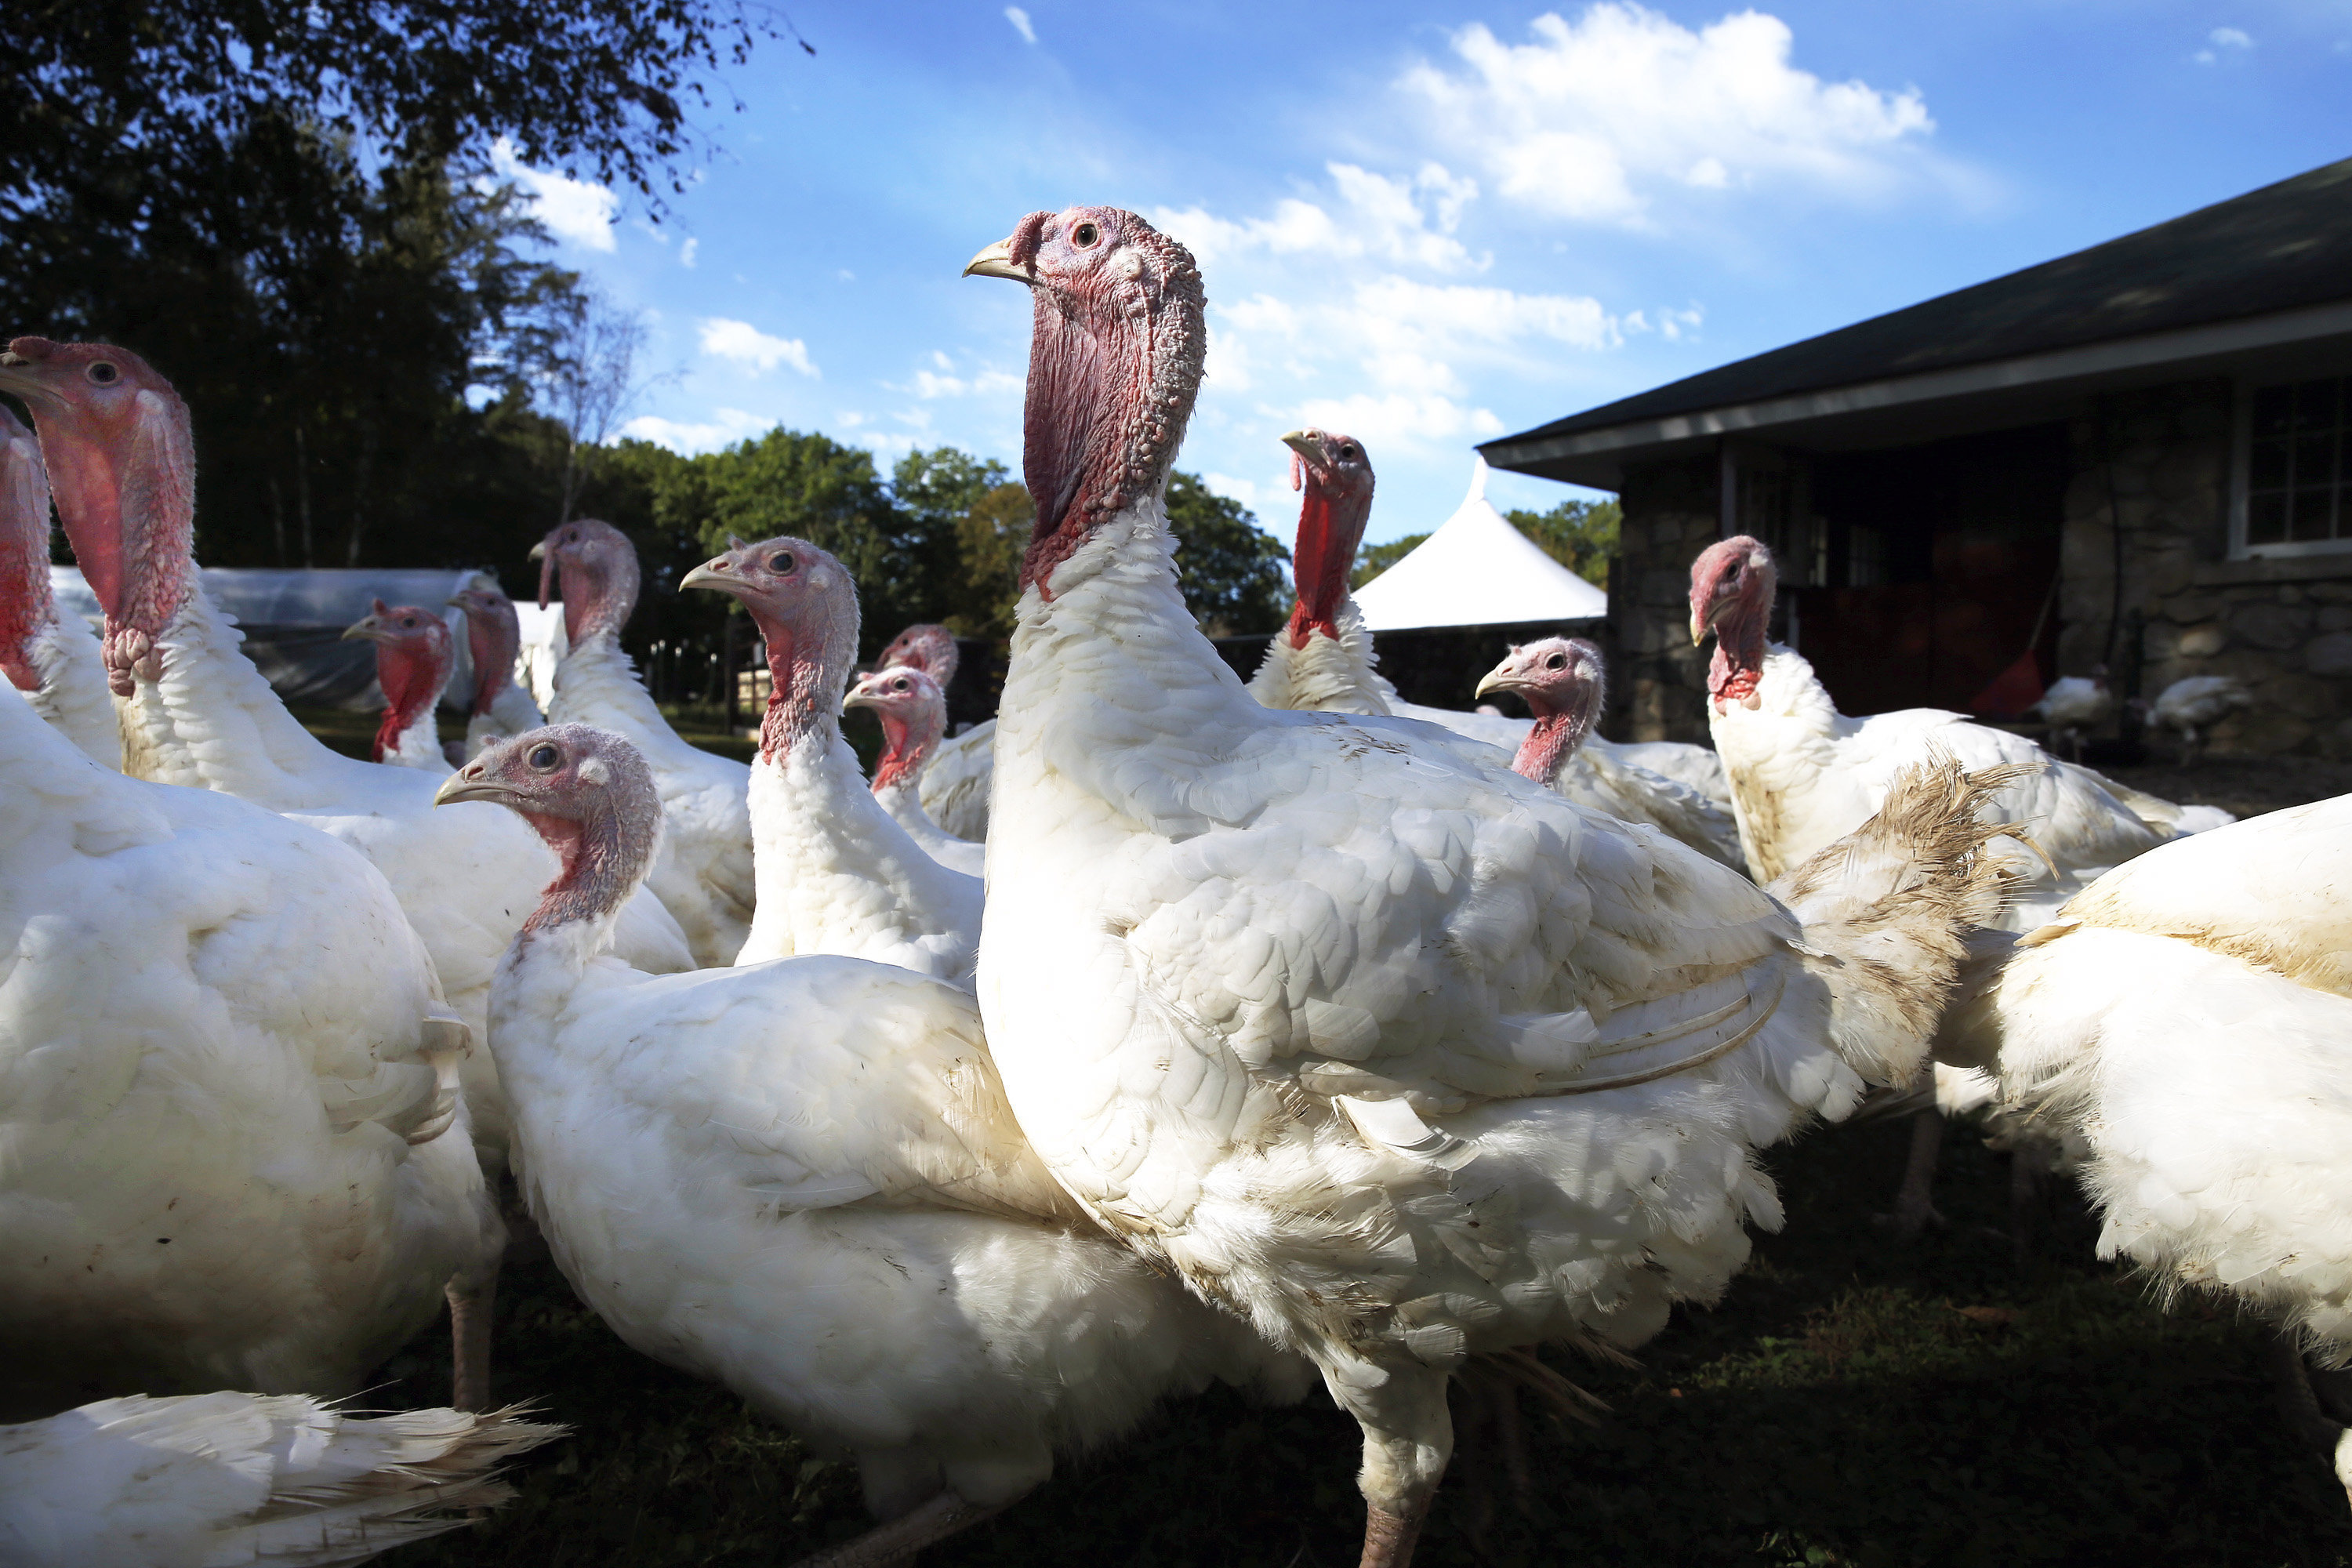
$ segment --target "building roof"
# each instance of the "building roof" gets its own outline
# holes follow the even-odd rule
[[[1422,543],[1353,595],[1369,627],[1375,632],[1417,628],[1593,619],[1607,615],[1606,594],[1551,558],[1497,512],[1484,496],[1488,465],[1476,458],[1468,494],[1457,510]]]
[[[2119,356],[2095,350],[2132,341],[2166,361],[2347,331],[2352,295],[2352,158],[2333,163],[2101,245],[1482,445],[1495,466],[1532,473],[1631,445],[1737,431],[1845,412],[1862,405],[1821,396],[1835,389],[1874,386],[1953,396],[1995,385],[2001,378],[1958,374],[1971,368],[2032,361],[2056,376],[2096,374]],[[2251,323],[2278,318],[2268,335]]]

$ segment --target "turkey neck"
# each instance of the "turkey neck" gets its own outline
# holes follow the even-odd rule
[[[1591,729],[1593,715],[1588,710],[1539,710],[1533,728],[1523,742],[1514,761],[1514,771],[1533,781],[1549,784],[1563,762],[1582,744]]]
[[[1336,497],[1310,476],[1306,484],[1296,542],[1295,567],[1300,590],[1293,612],[1283,634],[1293,648],[1305,648],[1311,635],[1318,634],[1336,640],[1340,635],[1339,618],[1342,606],[1349,604],[1348,574],[1368,518],[1370,497]]]
[[[56,617],[47,563],[49,499],[47,484],[33,437],[7,415],[0,414],[0,669],[19,690],[37,691],[42,684],[36,667],[34,642]]]
[[[633,550],[604,548],[583,560],[564,557],[559,566],[567,637],[570,646],[578,648],[593,639],[616,639],[633,611],[640,586],[639,566]]]
[[[877,796],[918,786],[925,765],[943,735],[946,720],[942,705],[922,704],[912,716],[895,707],[881,707],[875,709],[885,734],[885,750],[877,765],[872,788]]]
[[[504,606],[502,615],[467,610],[468,650],[477,680],[470,713],[476,716],[489,715],[498,698],[509,688],[520,644],[519,618],[510,604]]]
[[[388,701],[374,741],[374,760],[380,763],[394,755],[413,752],[438,756],[438,738],[432,716],[449,679],[451,662],[446,647],[422,642],[417,647],[378,644],[377,678]]]
[[[1766,656],[1766,630],[1771,606],[1769,597],[1761,606],[1744,601],[1716,623],[1717,647],[1709,664],[1708,687],[1712,707],[1719,712],[1735,703],[1754,709]]]

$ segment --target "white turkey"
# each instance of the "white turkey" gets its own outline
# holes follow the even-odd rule
[[[1968,768],[2011,767],[2019,770],[1994,805],[1999,821],[2016,826],[2040,854],[2016,844],[2007,852],[2017,886],[2001,922],[2013,931],[2034,929],[2097,875],[2158,845],[2233,819],[2214,807],[2177,805],[2120,788],[2089,769],[2064,763],[2021,736],[1976,724],[1951,711],[1919,708],[1853,719],[1843,714],[1802,656],[1765,640],[1778,581],[1770,552],[1756,539],[1739,535],[1706,548],[1691,565],[1691,632],[1695,645],[1712,633],[1717,640],[1708,674],[1710,730],[1731,782],[1739,830],[1751,874],[1766,881],[1852,830],[1878,808],[1889,779],[1931,756],[1948,756]]]
[[[928,816],[942,831],[965,841],[981,842],[986,837],[994,720],[971,726],[960,735],[943,740],[929,761],[920,782],[919,797]],[[952,683],[961,658],[956,638],[942,625],[919,624],[905,628],[876,658],[874,668],[903,667],[925,670],[945,692]]]
[[[369,615],[344,629],[342,638],[373,643],[377,682],[385,699],[385,710],[372,746],[373,762],[422,770],[437,777],[451,770],[438,736],[436,711],[454,667],[454,652],[448,628],[439,616],[416,605],[390,606],[377,597]]]
[[[43,718],[98,763],[120,769],[120,739],[96,638],[78,617],[58,614],[49,574],[50,501],[47,479],[35,436],[0,405],[0,670]]]
[[[636,973],[610,955],[612,910],[646,866],[663,814],[647,767],[623,738],[583,726],[555,726],[498,744],[444,784],[443,798],[499,801],[523,814],[565,852],[565,867],[500,967],[493,1043],[514,1094],[528,1203],[573,1288],[627,1343],[658,1361],[722,1383],[823,1453],[853,1458],[880,1529],[815,1561],[839,1567],[890,1562],[1014,1501],[1051,1474],[1055,1459],[1118,1437],[1163,1401],[1221,1380],[1294,1399],[1308,1386],[1306,1368],[1197,1301],[1088,1224],[1030,1151],[1007,1108],[968,992],[902,969],[837,955],[803,957],[663,978]]]
[[[446,1296],[457,1315],[459,1404],[478,1402],[488,1361],[486,1290],[504,1240],[457,1104],[457,1065],[469,1040],[383,878],[348,847],[300,824],[221,794],[146,783],[99,767],[15,699],[0,704],[0,1415],[51,1413],[102,1394],[237,1389],[341,1395],[436,1316]]]
[[[540,602],[546,606],[551,581],[560,575],[567,649],[555,668],[550,721],[592,723],[627,736],[647,759],[663,793],[666,829],[659,859],[646,886],[677,916],[701,967],[733,963],[753,925],[755,894],[746,764],[697,748],[680,738],[656,705],[618,640],[639,596],[640,571],[635,546],[622,531],[601,521],[583,519],[557,526],[531,552],[543,562]]]
[[[858,644],[859,613],[854,583],[836,558],[803,540],[781,538],[735,547],[687,574],[679,585],[725,593],[744,604],[764,641],[772,682],[748,794],[757,853],[760,901],[740,963],[812,953],[843,954],[897,964],[929,976],[969,984],[981,930],[982,883],[932,858],[877,802],[840,731],[839,710]]]
[[[1530,726],[1507,720],[1406,704],[1377,669],[1371,637],[1349,588],[1349,575],[1369,518],[1376,483],[1367,450],[1352,437],[1309,427],[1283,437],[1292,451],[1293,482],[1303,493],[1293,561],[1298,597],[1287,625],[1274,637],[1248,689],[1268,708],[1393,716],[1433,723],[1463,737],[1517,752]],[[1588,735],[1584,746],[1559,752],[1551,787],[1571,799],[1629,821],[1643,821],[1735,868],[1740,865],[1735,825],[1723,809],[1688,787],[1630,763],[1600,737]],[[1513,687],[1490,678],[1478,691]]]
[[[1626,821],[1646,822],[1733,869],[1746,870],[1736,823],[1729,812],[1693,787],[1624,761],[1623,749],[1600,746],[1593,732],[1606,693],[1606,668],[1600,647],[1585,639],[1553,637],[1511,647],[1507,657],[1478,682],[1477,692],[1510,691],[1527,702],[1535,718],[1514,756],[1513,770],[1577,802]]]
[[[2182,738],[2182,762],[2194,763],[2200,753],[2201,735],[2233,711],[2251,706],[2252,695],[2241,681],[2226,676],[2188,677],[2172,682],[2159,694],[2149,714],[2154,724],[2179,731]]]
[[[466,756],[478,755],[491,738],[515,735],[546,722],[530,692],[519,679],[521,637],[517,608],[490,573],[477,573],[446,603],[461,610],[466,616],[469,658],[475,683],[465,744]]]
[[[2130,1258],[2164,1285],[2226,1293],[2284,1327],[2290,1379],[2300,1387],[2305,1426],[2331,1448],[2338,1479],[2352,1489],[2352,1435],[2313,1407],[2293,1342],[2332,1367],[2352,1360],[2352,795],[2257,817],[2160,847],[2101,878],[2034,932],[1948,1017],[1938,1054],[1996,1070],[2009,1108],[2074,1137],[2088,1152],[2079,1178],[2104,1217],[2099,1255]]]
[[[562,1435],[564,1428],[524,1420],[516,1409],[478,1414],[430,1408],[362,1418],[308,1396],[219,1392],[160,1398],[134,1395],[97,1402],[34,1423],[0,1428],[0,1561],[16,1568],[211,1568],[262,1563],[297,1568],[347,1564],[475,1522],[514,1494],[495,1474],[502,1462]]]
[[[1261,707],[1201,634],[1180,593],[1162,493],[1202,372],[1203,295],[1190,255],[1130,212],[1087,206],[1031,216],[966,269],[1031,286],[1035,314],[1024,426],[1024,475],[1036,505],[1000,716],[979,996],[991,1047],[1020,1124],[1064,1188],[1139,1252],[1312,1360],[1363,1431],[1368,1564],[1403,1563],[1451,1451],[1446,1382],[1472,1356],[1556,1339],[1636,1345],[1660,1329],[1674,1300],[1715,1298],[1747,1256],[1746,1220],[1778,1223],[1776,1195],[1749,1152],[1918,1069],[1969,926],[1992,913],[1999,884],[1970,812],[1990,782],[1923,771],[1864,832],[1766,893],[1653,829],[1593,814],[1408,722]]]
[[[2114,700],[2106,683],[2107,667],[2095,664],[2088,677],[2063,677],[2050,685],[2038,701],[2026,710],[2050,723],[2053,741],[2066,745],[2074,762],[2080,763],[2085,735],[2104,723],[2114,710]]]
[[[496,962],[557,865],[539,838],[502,811],[434,812],[431,774],[341,757],[298,723],[242,650],[241,635],[202,589],[193,554],[194,457],[187,410],[167,382],[134,354],[112,346],[18,338],[0,362],[0,388],[22,396],[34,412],[67,534],[107,620],[102,651],[122,733],[125,771],[142,778],[217,791],[285,815],[349,844],[381,870],[431,959],[451,1005],[480,1040]],[[635,898],[625,912],[620,943],[632,963],[652,971],[688,968],[694,963],[676,922],[649,897]],[[505,1119],[488,1052],[474,1051],[462,1067],[476,1146],[493,1173],[503,1157]]]
[[[1690,628],[1695,646],[1711,633],[1717,638],[1708,674],[1710,730],[1732,784],[1736,813],[1751,874],[1765,881],[1851,830],[1881,806],[1891,779],[1926,761],[1949,757],[1969,768],[2014,770],[1990,808],[1994,817],[2018,830],[2006,853],[2011,885],[2009,903],[1994,923],[2011,931],[2032,930],[2103,872],[2164,842],[2233,820],[2214,807],[2183,806],[2126,789],[2018,735],[1970,722],[1959,713],[1922,708],[1853,719],[1843,715],[1802,656],[1766,640],[1777,584],[1777,565],[1762,542],[1739,535],[1706,548],[1691,565]],[[1933,1072],[1937,1109],[1922,1112],[1892,1224],[1906,1238],[1937,1217],[1928,1198],[1944,1117],[1983,1105],[1988,1086],[1963,1068],[1941,1064]],[[2053,1135],[2023,1152],[2028,1160],[2053,1165],[2063,1157]],[[2011,1126],[2008,1133],[2033,1143],[2033,1131]]]
[[[888,815],[935,860],[953,870],[978,878],[984,872],[984,844],[947,836],[931,821],[922,804],[919,788],[928,763],[945,732],[946,709],[943,689],[925,669],[901,665],[880,667],[853,681],[844,700],[844,710],[863,709],[875,712],[884,732],[884,746],[873,773],[872,792]]]

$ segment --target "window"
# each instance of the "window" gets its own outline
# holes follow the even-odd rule
[[[2243,552],[2257,555],[2293,555],[2352,548],[2352,440],[2346,439],[2352,412],[2352,378],[2333,377],[2254,389],[2242,405],[2238,526]]]

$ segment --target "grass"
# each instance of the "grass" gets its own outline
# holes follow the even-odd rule
[[[2009,1241],[2006,1162],[1962,1131],[1948,1139],[1937,1200],[1951,1226],[1901,1247],[1870,1224],[1899,1179],[1907,1124],[1825,1130],[1772,1156],[1790,1216],[1717,1310],[1683,1311],[1631,1370],[1553,1363],[1611,1406],[1592,1429],[1526,1416],[1534,1488],[1515,1499],[1495,1452],[1459,1452],[1418,1559],[1429,1568],[1476,1563],[2011,1564],[2336,1564],[2352,1563],[2352,1517],[2323,1459],[2293,1446],[2272,1412],[2260,1327],[2199,1299],[2160,1311],[2139,1279],[2091,1258],[2095,1225],[2070,1194],[2054,1195],[2022,1266]],[[499,1398],[536,1398],[576,1434],[518,1466],[519,1500],[478,1528],[386,1556],[386,1564],[645,1568],[784,1563],[865,1525],[853,1468],[819,1460],[722,1390],[667,1371],[625,1349],[540,1260],[514,1268],[499,1306]],[[1262,1411],[1222,1394],[1173,1407],[1121,1447],[1076,1462],[1007,1514],[925,1554],[926,1568],[1092,1563],[1348,1568],[1360,1531],[1355,1428],[1319,1394],[1296,1409]],[[429,1335],[392,1367],[370,1403],[432,1404],[446,1398],[446,1346]]]

